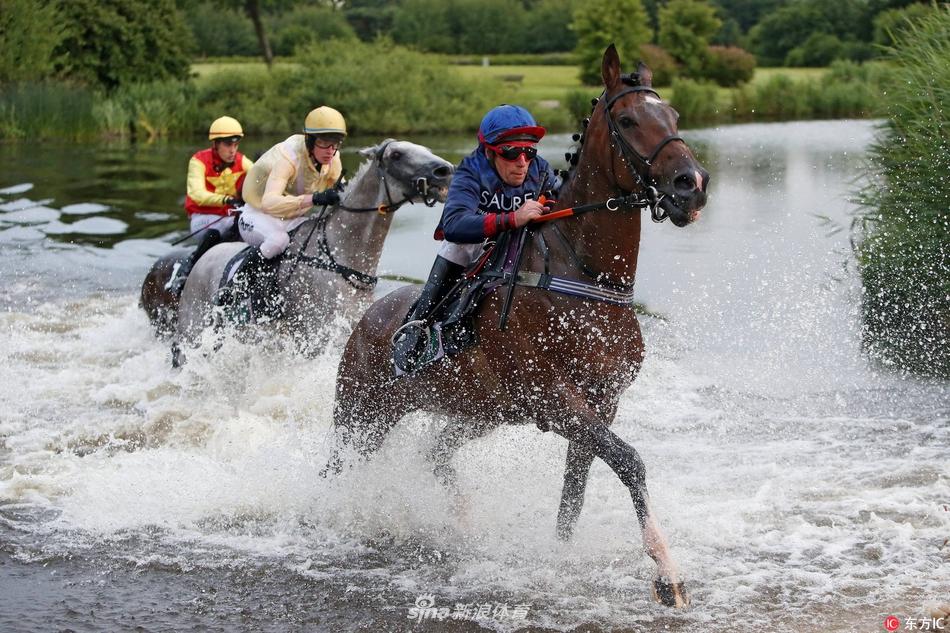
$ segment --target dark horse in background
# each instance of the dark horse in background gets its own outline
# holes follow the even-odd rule
[[[620,397],[636,377],[644,356],[644,344],[632,302],[641,230],[640,207],[649,206],[656,220],[667,216],[679,227],[696,220],[705,204],[708,176],[677,132],[676,112],[651,89],[652,72],[642,63],[636,74],[621,76],[620,59],[612,45],[603,54],[602,73],[605,89],[592,113],[576,166],[563,187],[555,210],[592,205],[599,210],[533,226],[528,233],[521,274],[545,272],[585,284],[595,295],[599,290],[629,297],[629,301],[609,302],[532,287],[518,288],[504,332],[498,326],[504,292],[489,295],[479,308],[475,326],[479,345],[401,378],[393,378],[390,339],[413,303],[418,289],[405,286],[373,304],[348,339],[338,374],[335,423],[339,446],[328,470],[339,470],[344,448],[352,446],[365,455],[379,448],[389,430],[408,413],[419,410],[448,414],[452,419],[437,440],[432,452],[438,478],[451,487],[455,475],[449,460],[461,443],[505,423],[533,423],[570,441],[557,524],[560,538],[570,538],[580,513],[590,466],[595,456],[605,461],[629,490],[646,552],[658,563],[652,593],[659,602],[676,608],[688,605],[688,598],[664,535],[651,510],[645,479],[645,467],[635,449],[610,430]],[[630,200],[650,200],[637,207]]]

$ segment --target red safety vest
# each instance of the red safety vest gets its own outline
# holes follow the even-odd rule
[[[239,198],[247,172],[242,170],[244,162],[244,156],[238,151],[232,165],[228,166],[222,161],[212,147],[195,153],[193,157],[205,165],[205,186],[208,192]],[[209,206],[199,205],[186,193],[185,206],[188,215],[196,214],[227,215],[234,208],[227,205],[213,205]]]

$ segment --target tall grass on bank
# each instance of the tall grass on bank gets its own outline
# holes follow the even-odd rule
[[[864,117],[880,115],[883,90],[890,80],[891,72],[888,66],[868,64],[861,65],[848,61],[837,61],[819,78],[797,78],[784,74],[773,74],[764,81],[746,84],[736,89],[723,93],[714,84],[686,79],[674,80],[671,103],[681,114],[683,125],[690,126],[709,123]]]
[[[0,92],[0,138],[13,139],[30,139],[60,137],[77,140],[96,138],[101,132],[94,113],[96,98],[92,92],[82,87],[50,82],[37,84],[6,84]]]
[[[871,150],[870,184],[858,194],[863,210],[860,220],[858,255],[863,284],[864,342],[872,357],[887,365],[934,376],[950,377],[950,176],[950,6],[933,12],[898,35],[892,55],[898,81],[891,83],[886,102],[888,121]]]

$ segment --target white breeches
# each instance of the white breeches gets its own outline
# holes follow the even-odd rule
[[[284,220],[267,214],[249,205],[245,205],[241,210],[239,228],[242,239],[253,246],[258,246],[264,258],[269,259],[277,256],[286,250],[289,244],[289,237],[288,232],[305,221],[307,217],[300,217],[288,220]]]
[[[466,267],[478,259],[484,251],[483,243],[456,243],[443,240],[439,249],[438,255],[451,262]]]
[[[189,216],[190,224],[190,231],[193,235],[193,238],[200,241],[203,237],[205,233],[204,229],[210,227],[223,233],[226,228],[230,225],[231,220],[226,216],[207,214],[193,214]]]

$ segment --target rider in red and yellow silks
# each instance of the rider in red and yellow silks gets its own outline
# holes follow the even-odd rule
[[[252,161],[238,151],[238,145],[244,134],[240,123],[233,118],[224,116],[214,121],[209,130],[209,138],[212,142],[212,147],[200,151],[194,154],[189,162],[185,208],[191,221],[191,231],[197,231],[219,220],[221,216],[230,215],[233,209],[241,204],[243,183],[247,173],[253,165]]]
[[[195,263],[205,252],[222,241],[231,241],[239,239],[233,217],[229,218],[236,207],[243,204],[242,197],[243,183],[253,162],[238,151],[238,145],[243,137],[243,129],[237,120],[227,115],[213,121],[209,130],[209,139],[212,143],[212,147],[196,152],[189,160],[185,209],[189,217],[191,233],[200,237],[198,246],[189,257],[176,266],[166,288],[178,294],[182,291],[188,274]]]

